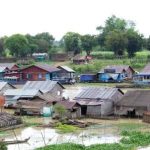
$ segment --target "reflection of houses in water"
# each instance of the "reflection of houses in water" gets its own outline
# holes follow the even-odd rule
[[[141,72],[135,75],[134,74],[133,81],[136,85],[137,84],[149,84],[150,82],[150,64],[147,64]]]

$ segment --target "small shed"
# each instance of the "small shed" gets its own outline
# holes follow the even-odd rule
[[[60,105],[63,106],[66,110],[65,116],[68,116],[66,117],[73,119],[82,117],[81,116],[81,108],[79,104],[75,101],[72,101],[64,100],[62,101],[58,101],[54,104],[56,105]]]
[[[135,84],[142,85],[149,85],[150,83],[150,63],[148,63],[144,68],[141,72],[140,70],[140,73],[135,74],[133,77],[133,81]]]
[[[17,102],[20,98],[23,98],[28,100],[31,99],[36,96],[44,94],[39,90],[33,89],[32,90],[30,89],[9,89],[4,92],[5,100],[5,106],[8,107],[15,107],[15,106]]]
[[[57,98],[50,96],[52,97],[46,97],[42,95],[38,95],[32,98],[27,100],[28,99],[23,98],[19,98],[16,104],[16,108],[17,108],[15,112],[16,114],[23,115],[43,115],[44,113],[44,108],[46,107],[50,109],[51,111],[49,115],[52,115],[52,105],[54,101],[57,101]]]
[[[104,68],[100,70],[102,71],[98,72],[98,80],[101,82],[121,82],[125,80],[131,80],[135,72],[133,68],[131,66],[123,65],[113,65],[111,66],[107,66]]]
[[[63,84],[66,84],[64,83],[69,84],[76,82],[75,81],[75,71],[69,67],[67,66],[59,66],[56,68],[60,69],[58,76],[59,77],[53,78],[54,81],[58,81]]]
[[[75,98],[75,99],[81,106],[81,115],[86,116],[92,117],[99,118],[103,116],[106,116],[114,114],[114,104],[122,98],[124,94],[121,90],[117,88],[103,87],[86,87],[88,88],[84,88]]]
[[[49,58],[48,53],[33,53],[32,55],[33,59],[37,61],[42,61],[50,59]]]
[[[48,96],[52,96],[51,95],[61,99],[62,97],[63,89],[65,89],[63,85],[60,83],[56,81],[47,80],[45,81],[27,81],[26,83],[22,88],[22,89],[27,90],[33,90],[33,89],[42,91],[43,94]]]
[[[85,56],[77,55],[73,57],[73,63],[76,64],[84,64],[89,63],[92,59],[92,57],[90,56]]]
[[[123,115],[133,117],[140,116],[142,117],[144,112],[149,111],[150,111],[150,91],[148,90],[137,90],[133,91],[127,91],[124,96],[120,101],[115,104],[115,114],[118,115]]]

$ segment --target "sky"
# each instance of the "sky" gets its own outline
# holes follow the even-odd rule
[[[97,26],[104,25],[107,18],[115,15],[120,18],[134,21],[136,25],[136,29],[146,37],[150,36],[150,0],[0,0],[0,37],[5,35],[9,36],[16,33],[25,34],[30,33],[28,34],[34,35],[38,33],[44,32],[48,32],[53,35],[56,40],[60,40],[67,32],[76,32],[82,34],[98,34],[98,31],[96,29]]]

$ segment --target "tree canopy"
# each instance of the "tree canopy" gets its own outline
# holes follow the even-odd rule
[[[81,51],[81,42],[80,35],[77,33],[71,32],[66,33],[63,38],[66,51],[69,52],[69,51],[74,53],[74,55],[79,54]]]

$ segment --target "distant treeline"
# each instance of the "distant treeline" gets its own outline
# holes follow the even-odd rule
[[[113,15],[106,20],[104,26],[99,26],[95,29],[99,31],[99,34],[95,35],[85,34],[87,35],[80,35],[79,33],[69,32],[64,35],[60,41],[56,41],[53,36],[53,35],[47,32],[39,33],[33,36],[34,35],[26,34],[27,35],[15,34],[9,37],[5,36],[0,38],[0,55],[8,57],[20,57],[31,56],[32,53],[38,52],[42,53],[42,52],[50,54],[62,52],[72,52],[75,54],[73,55],[79,54],[83,51],[85,51],[87,55],[90,55],[92,50],[94,50],[113,51],[115,56],[123,56],[126,52],[128,55],[128,57],[134,57],[135,53],[143,49],[147,49],[150,50],[150,37],[146,38],[141,34],[137,31],[135,29],[135,23],[132,21],[127,21],[121,18],[119,18]]]

